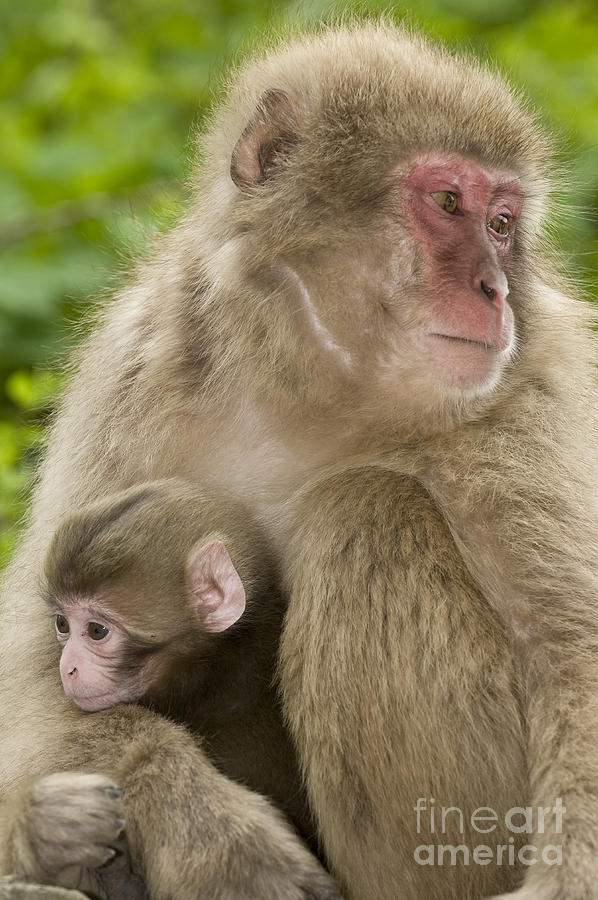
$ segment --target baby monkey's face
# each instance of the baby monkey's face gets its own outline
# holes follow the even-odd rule
[[[170,597],[167,603],[160,597],[153,598],[151,592],[111,583],[109,588],[99,586],[95,592],[71,594],[65,599],[48,596],[48,602],[52,604],[57,638],[62,646],[60,673],[65,693],[84,711],[97,711],[122,703],[139,701],[143,697],[200,646],[236,623],[245,610],[245,589],[224,544],[220,540],[198,541],[189,554],[186,566],[186,591],[184,595]],[[157,622],[166,621],[169,627],[158,634]],[[143,602],[130,604],[143,593]]]
[[[109,615],[86,602],[82,602],[76,607],[57,611],[54,618],[57,637],[62,647],[60,666],[61,679],[65,692],[82,710],[95,711],[108,708],[119,703],[138,701],[147,690],[151,681],[152,657],[159,656],[160,651],[157,647],[154,655],[150,651],[137,666],[132,667],[130,649],[135,640],[122,625],[116,623]],[[154,667],[158,661],[153,658]]]

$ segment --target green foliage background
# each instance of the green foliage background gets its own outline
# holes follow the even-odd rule
[[[143,245],[149,229],[166,225],[185,200],[180,180],[187,172],[190,128],[219,93],[220,73],[229,61],[237,61],[271,29],[282,36],[294,22],[313,21],[348,12],[383,12],[421,27],[428,33],[501,65],[544,112],[548,127],[560,133],[571,176],[569,190],[574,212],[560,224],[561,242],[597,297],[598,231],[598,5],[592,0],[414,0],[406,6],[386,3],[333,4],[325,0],[273,3],[251,0],[0,0],[0,361],[0,568],[9,556],[24,511],[46,420],[61,381],[60,364],[73,341],[79,337],[87,305],[115,286],[126,259]]]

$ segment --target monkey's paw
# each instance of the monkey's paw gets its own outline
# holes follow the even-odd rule
[[[111,780],[103,776],[66,772],[43,777],[33,783],[26,812],[26,823],[32,866],[36,871],[29,873],[41,881],[46,881],[66,887],[79,887],[83,878],[83,870],[98,868],[114,858],[116,851],[114,847],[125,825],[121,800],[122,792]]]

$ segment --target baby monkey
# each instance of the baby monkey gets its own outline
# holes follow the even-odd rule
[[[57,637],[62,646],[60,673],[65,692],[81,709],[92,712],[120,703],[141,701],[151,706],[179,705],[199,686],[193,672],[214,653],[218,635],[236,623],[246,610],[245,582],[254,583],[248,571],[250,562],[247,546],[236,546],[235,558],[244,578],[239,575],[225,544],[231,538],[222,531],[238,511],[226,510],[183,482],[173,480],[144,484],[100,501],[69,517],[56,531],[45,562],[45,598],[53,610]],[[206,538],[206,525],[215,530]]]
[[[122,703],[140,703],[187,726],[201,738],[205,752],[222,771],[275,800],[307,839],[314,832],[293,749],[283,724],[274,683],[278,645],[284,609],[283,599],[275,584],[275,574],[257,526],[240,505],[217,499],[179,479],[145,483],[95,502],[66,518],[56,530],[44,563],[44,596],[53,613],[57,637],[62,646],[60,673],[65,692],[83,711],[94,712]],[[112,864],[87,874],[81,884],[91,897],[145,897],[144,888],[130,869],[125,840],[119,870]]]
[[[145,483],[90,504],[63,521],[56,531],[45,560],[44,594],[54,616],[57,637],[61,644],[60,673],[66,694],[83,710],[93,712],[122,703],[139,703],[182,724],[200,739],[205,752],[224,773],[274,800],[289,816],[302,834],[309,839],[314,831],[294,749],[283,722],[276,682],[278,648],[285,608],[284,598],[278,587],[277,574],[261,531],[242,505],[211,496],[183,480],[173,479]]]

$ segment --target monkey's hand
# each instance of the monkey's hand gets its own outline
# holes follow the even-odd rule
[[[94,870],[104,865],[116,855],[115,845],[124,826],[124,821],[120,789],[105,776],[63,772],[37,779],[29,787],[16,824],[18,836],[17,875],[39,883],[81,889],[101,898],[104,894]]]

